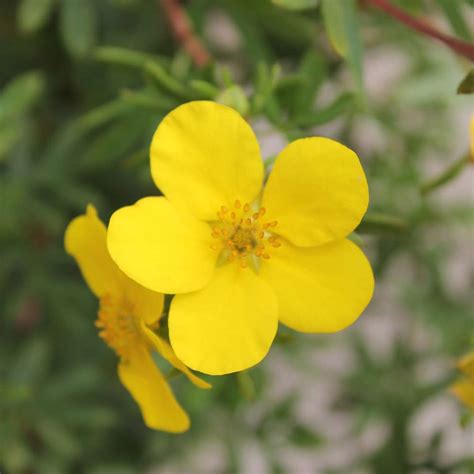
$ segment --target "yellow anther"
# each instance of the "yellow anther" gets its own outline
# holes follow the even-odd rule
[[[262,218],[266,212],[264,208],[252,213],[250,204],[245,202],[242,206],[241,200],[235,199],[233,209],[229,210],[222,205],[218,214],[218,222],[213,225],[212,231],[212,237],[216,238],[221,241],[221,245],[213,245],[212,248],[218,250],[222,250],[227,257],[228,261],[238,260],[241,265],[245,268],[250,262],[248,257],[253,254],[257,257],[266,259],[270,258],[269,249],[276,248],[280,246],[277,236],[273,235],[269,228],[277,227],[277,221],[266,222],[262,222]]]
[[[111,348],[121,357],[126,359],[129,355],[132,348],[143,342],[140,327],[132,313],[131,308],[127,307],[122,301],[115,300],[107,294],[100,298],[100,307],[98,313],[98,317],[95,322],[95,326],[100,329],[99,335],[104,341]]]

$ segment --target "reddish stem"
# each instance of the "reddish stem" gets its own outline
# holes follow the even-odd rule
[[[445,34],[439,31],[423,21],[413,17],[398,7],[394,5],[388,0],[366,0],[366,2],[383,11],[412,29],[441,42],[460,55],[464,56],[471,61],[474,61],[474,45]]]
[[[174,34],[183,47],[191,57],[196,66],[202,67],[209,63],[211,59],[210,55],[194,32],[191,24],[179,0],[160,0]]]

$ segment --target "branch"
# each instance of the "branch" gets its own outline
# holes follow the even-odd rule
[[[192,26],[179,0],[160,0],[172,30],[179,43],[181,43],[183,47],[191,57],[197,67],[202,67],[209,63],[212,58],[193,30]]]
[[[378,9],[383,11],[405,25],[414,30],[441,42],[460,55],[474,62],[474,45],[445,34],[432,27],[429,24],[410,15],[390,2],[390,0],[366,0],[367,3]]]

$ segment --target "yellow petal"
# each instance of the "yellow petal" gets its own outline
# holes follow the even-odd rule
[[[187,368],[183,362],[179,360],[169,343],[157,335],[151,330],[143,325],[142,329],[144,333],[160,355],[165,359],[174,367],[184,373],[191,382],[198,387],[204,389],[210,389],[212,386],[208,383],[194,374]]]
[[[108,229],[107,242],[109,251],[113,259],[125,274],[145,287],[155,291],[166,293],[179,293],[192,291],[202,288],[209,280],[214,270],[217,253],[211,249],[212,239],[210,226],[187,214],[177,211],[168,200],[162,197],[149,197],[138,201],[135,205],[121,208],[112,215]]]
[[[137,350],[128,362],[121,361],[118,368],[119,377],[122,383],[130,393],[139,406],[145,423],[149,428],[177,433],[185,431],[189,428],[190,422],[187,415],[176,400],[168,384],[153,361],[149,353],[145,350],[138,350]]]
[[[205,288],[197,292],[183,295],[177,295],[172,301],[169,317],[169,327],[171,344],[179,359],[194,370],[213,375],[219,375],[247,369],[261,361],[267,353],[274,338],[277,328],[277,307],[275,295],[266,283],[249,269],[243,269],[235,264],[226,264],[216,269],[213,278]]]
[[[275,291],[278,300],[280,321],[293,329],[304,332],[334,332],[345,328],[356,320],[368,304],[372,296],[374,285],[372,270],[368,261],[360,249],[348,239],[312,248],[300,248],[286,242],[274,252],[269,260],[263,261],[260,270],[260,276],[268,282]]]
[[[316,246],[345,237],[359,224],[368,206],[368,187],[364,172],[357,156],[352,150],[335,141],[320,136],[293,141],[278,156],[264,192],[263,203],[269,219],[278,221],[275,232],[285,237],[296,245],[306,247]]]
[[[236,111],[224,105],[206,101],[195,101],[180,106],[168,114],[160,124],[156,131],[151,144],[151,170],[154,181],[164,194],[176,207],[187,210],[197,217],[204,220],[215,220],[217,211],[223,206],[229,207],[237,199],[249,203],[254,200],[260,191],[263,178],[263,165],[260,155],[258,143],[252,129]]]
[[[463,373],[474,381],[474,352],[470,352],[472,353],[467,354],[460,359],[459,360],[457,366],[459,370],[463,372]]]
[[[118,268],[111,258],[107,250],[106,241],[106,229],[103,223],[98,217],[95,207],[89,204],[86,213],[72,220],[68,226],[65,233],[65,247],[67,252],[76,259],[85,280],[93,293],[99,297],[105,293],[110,292],[118,292],[122,277]]]
[[[149,325],[153,325],[161,318],[164,304],[164,294],[152,291],[140,285],[131,279],[124,276],[124,289],[126,301],[127,301],[131,308],[132,313],[145,323]]]
[[[454,383],[451,387],[451,392],[464,404],[474,410],[474,381],[467,379],[462,379]]]

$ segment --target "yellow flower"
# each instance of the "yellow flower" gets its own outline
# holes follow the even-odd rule
[[[474,411],[474,352],[471,352],[459,360],[457,367],[465,376],[454,383],[451,387],[451,392],[463,403]]]
[[[121,381],[140,407],[146,425],[151,428],[172,432],[181,432],[187,430],[190,424],[188,416],[176,400],[167,382],[156,366],[151,356],[151,350],[155,350],[171,364],[182,372],[198,387],[209,388],[208,384],[197,377],[177,358],[170,345],[154,333],[152,329],[158,326],[163,307],[163,295],[144,288],[124,275],[109,256],[106,244],[106,230],[93,205],[88,205],[86,213],[74,219],[69,225],[65,234],[65,245],[67,252],[75,258],[90,289],[101,300],[96,323],[100,337],[119,355],[118,374]]]
[[[182,105],[166,116],[157,129],[151,145],[151,170],[155,182],[166,197],[148,197],[115,212],[111,219],[108,234],[108,248],[113,259],[128,276],[150,289],[175,294],[169,313],[170,341],[179,358],[191,368],[210,374],[223,374],[245,369],[259,362],[267,353],[277,331],[278,320],[293,329],[305,332],[331,332],[341,330],[355,321],[371,299],[374,283],[370,265],[361,250],[345,237],[359,224],[368,204],[368,186],[356,153],[328,138],[310,138],[298,140],[288,145],[277,158],[272,172],[263,191],[264,169],[257,140],[251,128],[235,110],[219,104],[200,101]]]

